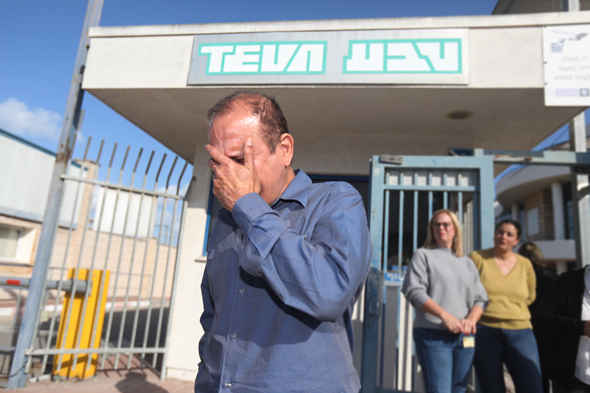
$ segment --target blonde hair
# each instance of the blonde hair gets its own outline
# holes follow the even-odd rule
[[[543,254],[539,247],[535,244],[531,242],[524,242],[520,247],[518,251],[519,254],[527,258],[535,264],[543,266],[542,262],[544,258]]]
[[[454,227],[455,233],[455,237],[453,242],[452,249],[457,257],[463,257],[462,235],[462,231],[461,226],[457,217],[455,213],[447,209],[440,209],[433,213],[428,225],[427,239],[422,248],[427,249],[434,249],[437,247],[436,242],[434,235],[433,228],[433,222],[436,217],[441,214],[445,213],[450,217]]]

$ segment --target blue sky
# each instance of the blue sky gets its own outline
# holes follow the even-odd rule
[[[65,108],[76,54],[87,4],[85,0],[1,0],[0,8],[0,127],[51,150],[55,151]],[[102,26],[166,24],[178,24],[255,21],[400,17],[468,15],[490,15],[498,0],[427,0],[419,1],[382,0],[366,1],[338,0],[315,1],[309,0],[242,0],[212,1],[182,0],[105,0],[101,21]],[[141,146],[148,150],[156,150],[156,157],[172,153],[88,93],[84,101],[85,114],[81,140],[86,141],[88,136],[92,136],[97,147],[97,140],[105,139],[108,152],[115,142],[119,142],[120,150],[132,144],[132,157]],[[83,142],[79,144],[74,156],[82,156]],[[567,139],[567,132],[558,132],[559,140]]]

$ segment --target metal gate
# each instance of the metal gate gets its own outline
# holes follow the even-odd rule
[[[27,375],[53,374],[53,378],[84,378],[93,374],[96,370],[147,367],[157,372],[165,372],[168,344],[167,333],[173,311],[176,277],[176,264],[181,246],[184,203],[181,186],[188,164],[177,166],[178,158],[166,163],[166,154],[156,159],[154,151],[147,158],[141,148],[135,157],[130,156],[130,146],[121,155],[116,143],[110,152],[104,153],[104,140],[95,148],[96,156],[88,157],[92,141],[89,137],[83,158],[76,161],[81,169],[75,175],[70,171],[62,177],[65,187],[60,209],[68,212],[68,222],[61,222],[56,229],[48,273],[43,288],[43,299],[37,315],[33,345],[26,351],[24,359],[14,358],[19,370],[25,369]],[[13,352],[16,338],[13,333],[8,347],[1,348]],[[17,333],[20,316],[17,309],[13,329]],[[18,306],[21,298],[26,296],[27,290],[20,290]],[[12,285],[20,284],[13,279]]]
[[[463,228],[464,249],[467,254],[474,249],[492,247],[494,218],[493,209],[494,192],[493,187],[493,157],[478,156],[470,157],[391,156],[373,156],[371,167],[370,188],[371,192],[369,222],[373,247],[371,266],[365,290],[361,379],[364,392],[424,391],[417,360],[414,355],[412,334],[413,310],[400,291],[407,265],[416,249],[420,247],[426,239],[428,223],[433,212],[442,208],[447,208],[457,213]]]

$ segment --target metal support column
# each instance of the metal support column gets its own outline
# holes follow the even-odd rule
[[[572,180],[572,190],[573,216],[575,233],[576,255],[577,266],[582,267],[590,264],[590,242],[587,241],[590,239],[590,198],[587,194],[584,196],[580,195],[580,191],[589,185],[588,179],[588,175],[583,175],[577,174],[575,168],[571,168]],[[574,118],[569,124],[570,146],[571,151],[587,153],[587,148],[585,128],[585,115],[582,113]]]
[[[32,348],[42,299],[45,291],[45,284],[59,218],[59,214],[64,186],[64,182],[61,176],[66,174],[67,167],[72,155],[74,145],[75,133],[79,126],[83,96],[81,85],[89,44],[89,28],[99,24],[104,0],[89,0],[81,37],[61,132],[46,206],[30,286],[11,368],[8,384],[9,389],[25,388],[27,377],[26,369],[28,362],[25,352]]]

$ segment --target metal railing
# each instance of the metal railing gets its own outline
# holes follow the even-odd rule
[[[466,255],[475,248],[486,247],[487,243],[482,240],[482,233],[493,227],[492,180],[492,162],[491,158],[469,157],[447,157],[375,156],[372,161],[371,172],[371,203],[369,219],[373,248],[371,267],[365,289],[362,366],[361,377],[364,391],[399,392],[424,392],[420,368],[414,350],[412,332],[414,310],[401,293],[401,289],[407,266],[417,248],[421,247],[426,240],[429,221],[435,211],[444,208],[456,212],[463,229],[463,250]]]
[[[99,144],[94,161],[87,160],[93,139],[89,137],[80,163],[86,176],[62,175],[62,181],[75,183],[77,207],[73,209],[68,228],[56,228],[54,247],[44,289],[44,296],[35,322],[34,344],[24,352],[27,360],[24,366],[28,375],[34,358],[41,373],[51,372],[55,375],[64,375],[63,369],[76,370],[81,358],[87,371],[92,366],[100,370],[139,367],[148,367],[159,372],[164,364],[168,346],[166,338],[174,293],[174,282],[184,207],[180,185],[189,163],[177,169],[178,157],[166,166],[166,154],[156,163],[154,151],[145,161],[142,148],[137,153],[130,176],[124,171],[130,160],[130,146],[123,153],[116,183],[110,181],[117,159],[117,143],[112,149],[105,173],[101,176],[101,162],[104,150],[104,140]],[[71,323],[72,311],[81,321],[92,320],[90,343],[100,342],[96,348],[83,346],[80,323]],[[89,275],[96,271],[109,272],[111,278],[98,281],[96,288],[77,278],[85,268]],[[7,277],[5,283],[0,276],[0,288],[6,283],[28,288],[29,279]],[[8,345],[0,349],[14,352],[14,336],[19,324],[17,310]],[[106,299],[102,307],[89,306],[90,296]],[[140,187],[135,187],[136,175],[143,176]],[[166,171],[165,186],[159,186],[161,177]],[[19,288],[18,305],[23,297],[23,290]],[[73,305],[78,298],[82,305]],[[164,232],[155,228],[168,228]],[[73,341],[64,338],[73,336]],[[76,276],[67,278],[68,273]],[[147,187],[153,181],[153,187]]]

